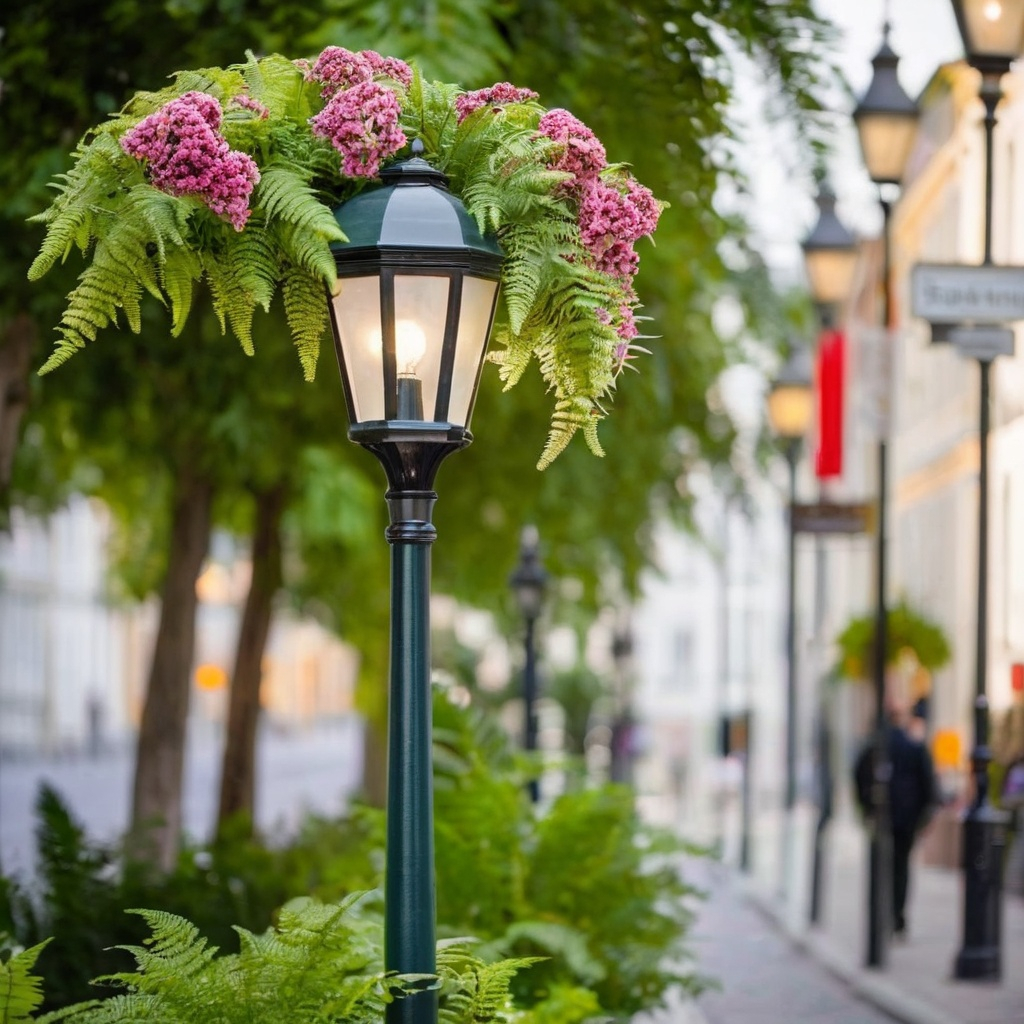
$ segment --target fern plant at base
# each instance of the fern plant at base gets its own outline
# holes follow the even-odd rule
[[[314,63],[270,55],[235,66],[182,72],[161,92],[137,94],[116,117],[86,133],[49,209],[35,217],[48,231],[28,276],[36,280],[77,248],[88,260],[59,324],[57,346],[42,371],[53,370],[112,326],[141,330],[143,297],[151,294],[167,308],[170,332],[179,336],[197,300],[211,302],[222,326],[252,355],[252,317],[280,296],[306,379],[313,377],[328,316],[326,294],[336,281],[330,243],[345,239],[331,210],[374,182],[381,163],[402,156],[413,139],[421,139],[430,162],[445,174],[482,231],[496,235],[507,256],[502,278],[503,307],[491,356],[507,388],[516,384],[534,358],[554,399],[551,433],[540,466],[550,463],[579,429],[595,454],[602,454],[596,431],[622,370],[639,353],[638,299],[632,282],[640,262],[633,245],[654,230],[662,205],[620,165],[607,163],[603,147],[590,130],[565,110],[544,111],[532,92],[503,83],[469,94],[452,84],[429,82],[397,59],[330,46]]]

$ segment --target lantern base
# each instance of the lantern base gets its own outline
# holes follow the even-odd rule
[[[391,420],[362,423],[350,427],[349,438],[372,452],[384,467],[390,493],[431,492],[439,465],[448,455],[469,445],[473,435],[464,427],[446,423],[426,423],[422,421]]]

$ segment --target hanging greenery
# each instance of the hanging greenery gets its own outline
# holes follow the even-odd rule
[[[933,671],[945,665],[951,657],[950,645],[944,632],[939,625],[916,612],[903,600],[888,609],[886,665],[893,665],[909,653],[924,670]],[[838,663],[833,671],[835,676],[855,680],[870,679],[875,637],[875,616],[872,614],[851,619],[835,640],[839,653]]]
[[[48,231],[28,276],[35,281],[77,248],[88,260],[57,328],[59,339],[42,372],[58,367],[106,328],[123,323],[140,332],[144,295],[152,295],[169,310],[172,334],[180,335],[202,285],[221,323],[252,354],[252,316],[280,294],[305,377],[312,380],[328,317],[324,291],[336,282],[330,243],[345,240],[332,209],[374,182],[382,165],[406,155],[412,139],[422,140],[427,159],[444,172],[482,231],[496,235],[507,254],[502,281],[503,309],[491,355],[507,388],[517,383],[534,357],[555,400],[552,429],[540,466],[550,463],[580,428],[593,452],[602,454],[596,430],[619,374],[639,350],[636,241],[653,233],[663,205],[620,164],[608,164],[604,148],[591,130],[567,111],[539,106],[536,93],[507,83],[468,93],[455,85],[427,81],[409,64],[372,52],[329,47],[313,62],[270,55],[235,66],[179,72],[165,90],[137,93],[117,116],[89,131],[76,148],[74,166],[60,179],[52,206],[36,217]]]

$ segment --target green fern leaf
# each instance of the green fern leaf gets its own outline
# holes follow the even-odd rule
[[[282,288],[285,312],[295,345],[298,352],[305,379],[311,382],[314,378],[322,339],[328,324],[328,312],[324,282],[300,267],[291,267],[285,273]]]
[[[21,1024],[32,1020],[32,1013],[43,1001],[41,978],[31,973],[38,957],[50,940],[46,941],[11,955],[6,962],[0,959],[0,1023],[5,1024]]]

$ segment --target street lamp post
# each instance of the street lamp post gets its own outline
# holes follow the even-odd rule
[[[875,709],[871,829],[870,834],[866,966],[885,967],[892,928],[891,827],[888,786],[890,772],[885,701],[885,680],[888,639],[886,560],[887,465],[888,461],[886,431],[881,423],[878,444],[878,489],[875,640],[873,658]],[[882,45],[873,59],[873,75],[869,87],[853,113],[865,164],[872,180],[878,187],[883,219],[882,322],[886,335],[882,343],[888,345],[888,332],[892,325],[891,249],[890,217],[893,194],[898,192],[915,137],[918,115],[916,103],[905,93],[898,79],[898,57],[889,45],[889,23],[884,24]]]
[[[412,158],[382,171],[383,187],[365,191],[338,208],[335,215],[349,242],[332,244],[339,278],[329,306],[350,423],[348,437],[376,455],[387,474],[392,595],[388,721],[388,778],[385,883],[385,967],[389,972],[435,974],[435,902],[429,634],[430,547],[436,536],[432,521],[434,475],[445,457],[471,443],[469,423],[495,304],[502,256],[495,242],[483,237],[459,200],[447,191],[445,177],[422,159],[422,143],[415,141]],[[393,1002],[387,1007],[387,1024],[437,1024],[437,994],[432,988]]]
[[[632,758],[634,722],[633,718],[630,667],[633,650],[633,635],[629,620],[624,616],[623,621],[614,628],[611,650],[615,671],[615,693],[611,748],[611,782],[632,783]]]
[[[797,700],[795,646],[795,549],[794,506],[796,502],[797,467],[802,440],[810,427],[813,414],[813,400],[807,347],[797,343],[792,345],[787,360],[772,383],[768,397],[768,416],[772,430],[782,443],[789,470],[787,581],[787,602],[785,648],[787,671],[785,697],[786,722],[785,745],[785,777],[784,804],[787,815],[786,830],[790,825],[789,816],[796,803],[796,756]]]
[[[954,973],[960,979],[997,980],[1001,977],[1002,865],[1009,816],[992,806],[988,798],[991,753],[988,743],[987,656],[988,524],[988,443],[990,408],[990,359],[979,359],[980,406],[979,426],[978,579],[974,719],[974,744],[971,755],[975,797],[963,822],[964,913],[963,944],[955,960]],[[984,104],[985,156],[984,265],[992,265],[993,173],[993,141],[997,107],[1002,95],[1001,78],[1024,48],[1024,0],[952,0],[968,62],[982,74],[981,98]]]
[[[535,751],[537,747],[536,703],[538,692],[538,679],[536,659],[535,626],[542,609],[548,576],[541,563],[539,552],[539,534],[536,526],[528,525],[522,529],[519,561],[508,581],[516,597],[525,625],[522,691],[524,722],[523,746],[526,751]],[[531,779],[529,785],[531,800],[535,803],[539,796],[539,787],[536,779]]]

